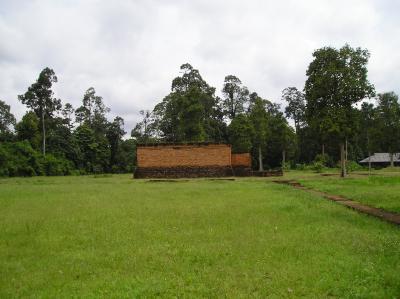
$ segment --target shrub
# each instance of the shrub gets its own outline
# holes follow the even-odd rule
[[[312,166],[312,168],[315,172],[320,173],[322,173],[323,169],[325,168],[323,163],[319,162],[314,162]]]
[[[364,168],[356,162],[354,161],[347,161],[346,166],[346,168],[347,172],[351,172],[356,171],[363,170]]]
[[[298,170],[305,170],[306,165],[303,163],[299,164],[296,164],[295,168]]]
[[[44,159],[44,164],[45,174],[49,176],[53,176],[68,175],[74,170],[74,167],[72,162],[62,157],[55,157],[55,156],[51,154],[47,154],[45,158]]]
[[[315,156],[314,162],[317,162],[322,164],[323,166],[328,167],[333,167],[334,165],[332,158],[329,155],[325,154],[319,154]]]

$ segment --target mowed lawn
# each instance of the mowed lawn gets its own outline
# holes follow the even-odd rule
[[[360,176],[351,177],[343,179],[333,178],[306,179],[300,180],[303,185],[329,193],[344,196],[354,200],[358,201],[367,205],[384,209],[395,212],[400,213],[400,173],[396,176],[392,175],[390,176],[374,175],[369,177],[367,176],[360,177]]]
[[[48,177],[0,179],[0,297],[46,297],[50,298],[83,297],[129,298],[140,297],[225,297],[229,298],[268,297],[276,298],[301,296],[316,298],[398,298],[400,294],[400,228],[361,214],[316,196],[262,179],[239,179],[232,181],[193,180],[178,182],[148,182],[144,180],[132,180],[129,175],[116,175],[111,177]]]

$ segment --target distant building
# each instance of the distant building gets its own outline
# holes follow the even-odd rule
[[[137,146],[137,168],[134,175],[135,178],[169,178],[192,177],[220,177],[237,175],[240,176],[247,176],[252,175],[251,166],[251,157],[249,153],[235,154],[231,154],[231,146],[227,144],[205,143],[187,143],[185,144],[149,144]]]
[[[362,160],[358,162],[363,165],[368,165],[369,161],[371,162],[371,165],[381,167],[385,167],[390,166],[390,154],[388,153],[374,153],[373,155]],[[393,156],[394,165],[396,166],[400,166],[400,153],[394,153]]]

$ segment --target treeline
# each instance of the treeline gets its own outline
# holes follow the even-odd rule
[[[41,72],[38,79],[19,99],[29,110],[17,124],[8,105],[0,101],[0,176],[30,175],[56,175],[80,173],[117,172],[132,172],[135,165],[135,148],[137,143],[174,142],[222,142],[231,144],[234,152],[251,152],[255,169],[280,167],[291,168],[303,168],[306,163],[329,167],[341,166],[343,176],[350,161],[357,161],[375,152],[388,152],[392,154],[400,151],[400,108],[398,97],[394,92],[376,93],[373,84],[369,83],[367,66],[370,55],[367,50],[346,45],[341,48],[325,47],[314,51],[313,58],[306,72],[307,79],[303,88],[289,87],[282,91],[282,101],[286,103],[284,112],[280,106],[250,90],[234,75],[225,76],[221,97],[216,95],[216,89],[208,84],[196,69],[189,64],[181,65],[181,74],[172,81],[171,92],[150,111],[141,111],[142,119],[131,132],[131,139],[124,140],[124,121],[120,116],[109,122],[106,117],[110,110],[93,88],[89,88],[83,96],[82,105],[77,108],[54,97],[51,86],[58,81],[53,71],[47,68]],[[288,119],[294,124],[289,126]]]
[[[366,49],[354,48],[346,45],[341,48],[325,47],[314,51],[312,61],[306,71],[307,80],[302,91],[295,87],[284,88],[281,99],[287,104],[284,113],[279,105],[263,98],[243,85],[240,79],[232,75],[226,76],[222,90],[222,98],[215,95],[215,88],[211,87],[190,64],[181,65],[182,74],[172,81],[171,92],[151,111],[142,111],[143,119],[132,131],[132,136],[140,142],[179,142],[194,141],[227,142],[233,145],[233,152],[252,152],[254,169],[281,167],[301,168],[310,163],[328,167],[341,167],[343,176],[346,175],[347,161],[357,161],[375,152],[388,152],[392,154],[399,151],[400,139],[400,112],[398,96],[392,92],[376,94],[374,86],[369,82],[367,66],[370,55]],[[290,126],[287,119],[292,119],[295,127]]]
[[[55,98],[52,89],[53,84],[58,81],[53,69],[45,68],[40,74],[36,82],[29,87],[25,94],[19,95],[19,99],[29,109],[18,123],[10,111],[10,106],[0,100],[0,176],[65,175],[110,172],[133,172],[135,157],[135,143],[133,139],[124,140],[121,138],[125,135],[123,118],[116,116],[112,122],[107,120],[107,115],[110,111],[103,102],[102,97],[98,96],[93,88],[89,88],[83,96],[82,105],[76,109],[69,103],[63,104],[60,99]]]

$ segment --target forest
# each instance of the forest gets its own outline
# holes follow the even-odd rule
[[[57,76],[51,68],[46,68],[41,71],[36,82],[29,86],[24,94],[18,95],[18,100],[28,108],[21,120],[17,121],[6,102],[0,100],[0,176],[71,175],[98,173],[116,173],[133,172],[135,167],[135,148],[137,144],[158,143],[214,142],[231,144],[234,153],[251,152],[253,159],[253,168],[260,170],[275,168],[294,169],[329,167],[340,167],[344,176],[347,169],[360,160],[375,152],[387,152],[393,155],[400,151],[400,108],[398,95],[390,91],[376,92],[374,85],[369,82],[367,65],[371,54],[367,49],[353,48],[346,44],[342,48],[326,47],[315,50],[306,72],[306,81],[303,87],[289,86],[282,91],[281,105],[249,89],[237,76],[229,75],[225,77],[220,96],[216,95],[216,88],[209,85],[203,78],[198,70],[186,63],[181,66],[179,76],[172,80],[171,91],[151,110],[140,110],[141,119],[131,131],[128,139],[124,127],[124,120],[119,116],[109,120],[110,109],[92,87],[83,94],[81,106],[76,107],[55,97],[52,87],[57,81]]]

